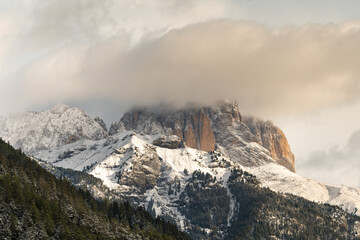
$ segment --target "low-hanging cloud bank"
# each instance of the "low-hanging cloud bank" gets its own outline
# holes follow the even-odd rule
[[[91,46],[73,45],[60,49],[52,54],[32,64],[26,71],[23,77],[24,84],[18,87],[28,99],[33,98],[33,93],[40,93],[34,100],[39,101],[62,101],[73,98],[78,99],[97,97],[105,97],[138,104],[159,102],[163,100],[181,102],[195,101],[208,102],[224,98],[236,98],[245,111],[254,113],[275,112],[283,113],[314,110],[332,104],[346,103],[359,97],[360,57],[360,23],[355,22],[338,25],[310,25],[270,30],[260,25],[246,22],[218,21],[193,25],[179,30],[175,30],[154,41],[144,43],[129,51],[123,47],[124,39],[120,38],[109,39]]]
[[[141,46],[130,54],[126,59],[126,63],[118,64],[124,67],[121,71],[130,83],[130,89],[137,89],[143,85],[145,92],[140,93],[149,100],[162,98],[177,101],[201,101],[208,102],[216,99],[228,97],[237,99],[245,112],[265,113],[274,112],[284,113],[313,110],[333,104],[340,104],[358,98],[360,70],[356,64],[360,59],[360,49],[358,45],[360,38],[360,23],[347,23],[339,25],[310,25],[270,30],[260,25],[246,22],[217,21],[209,23],[199,24],[180,30],[171,32],[155,42]]]
[[[182,103],[191,102],[200,102],[207,103],[226,98],[237,99],[243,112],[259,115],[297,113],[312,111],[327,106],[347,103],[359,98],[360,56],[360,22],[347,22],[340,24],[290,26],[279,28],[269,28],[253,22],[222,20],[204,21],[212,16],[203,19],[198,23],[184,26],[177,24],[178,28],[140,41],[137,37],[137,43],[133,46],[133,36],[125,31],[118,31],[114,34],[103,34],[106,20],[94,21],[92,26],[86,23],[86,11],[72,22],[62,15],[43,10],[34,21],[34,29],[30,29],[28,34],[29,42],[25,49],[46,47],[41,53],[33,54],[30,61],[8,78],[12,83],[3,82],[1,86],[7,86],[7,90],[2,92],[2,100],[6,99],[19,108],[48,103],[79,101],[83,102],[104,99],[131,104],[152,104],[162,101]],[[76,11],[76,6],[69,5],[64,12]],[[213,15],[219,17],[223,16],[221,12]],[[96,19],[95,15],[88,21]],[[4,110],[6,104],[2,103]],[[59,31],[54,31],[57,26]]]
[[[335,184],[343,184],[359,188],[360,186],[360,178],[359,174],[360,170],[360,151],[359,147],[360,143],[360,130],[356,130],[350,137],[346,145],[342,147],[336,145],[330,146],[325,149],[314,152],[303,162],[296,168],[298,173],[318,180],[323,182]]]

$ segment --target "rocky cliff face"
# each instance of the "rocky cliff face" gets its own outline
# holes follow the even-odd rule
[[[107,133],[111,136],[114,135],[119,132],[119,123],[115,122],[112,122],[109,128],[109,132]]]
[[[188,147],[194,148],[205,151],[213,151],[218,147],[225,147],[231,157],[237,159],[243,164],[247,165],[258,164],[257,161],[245,163],[244,158],[248,160],[250,153],[245,153],[237,148],[242,148],[248,143],[255,142],[267,149],[273,159],[295,173],[295,158],[286,139],[282,131],[271,123],[248,117],[242,117],[237,104],[233,103],[222,103],[217,106],[209,107],[189,106],[182,109],[172,110],[141,108],[133,109],[126,113],[124,115],[120,122],[112,126],[111,134],[114,134],[120,130],[134,130],[141,133],[152,135],[156,134],[175,135],[185,142]],[[259,155],[259,162],[268,161],[264,155]]]
[[[105,132],[107,132],[107,128],[105,122],[99,117],[95,117],[94,120],[96,122],[102,127]]]
[[[187,146],[201,150],[206,151],[213,151],[215,148],[215,138],[214,133],[212,129],[210,121],[208,117],[205,112],[201,109],[198,110],[186,112],[177,120],[180,121],[176,124],[171,124],[171,129],[169,132],[170,134],[177,135],[179,138],[184,140]]]
[[[152,189],[156,186],[157,180],[160,174],[160,168],[161,164],[158,156],[155,149],[147,146],[144,150],[144,152],[142,152],[136,147],[128,149],[119,149],[117,153],[120,154],[129,154],[132,161],[131,171],[124,172],[117,175],[119,184],[128,186],[129,188],[128,196],[134,193],[134,190],[138,194],[144,194],[148,190]]]
[[[244,117],[244,122],[249,128],[251,132],[256,138],[256,142],[264,147],[270,151],[271,157],[277,160],[282,165],[286,167],[291,171],[295,172],[295,156],[291,151],[289,145],[285,136],[283,132],[278,127],[274,126],[272,122],[260,120],[252,117]]]
[[[119,124],[127,130],[131,130],[136,129],[147,134],[157,134],[176,135],[182,140],[184,140],[187,146],[201,150],[208,151],[213,151],[215,148],[215,137],[210,120],[204,109],[200,108],[192,108],[175,111],[166,111],[162,112],[157,110],[152,110],[144,108],[140,109],[135,109],[124,114],[124,115]]]

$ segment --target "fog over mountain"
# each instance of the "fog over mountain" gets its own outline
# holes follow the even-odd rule
[[[58,178],[66,178],[79,188],[88,190],[86,199],[92,194],[97,198],[108,198],[104,205],[116,200],[127,200],[136,206],[141,206],[154,217],[160,217],[177,224],[178,228],[188,234],[189,239],[234,239],[241,235],[246,239],[257,239],[279,236],[279,239],[317,239],[358,239],[360,231],[360,216],[357,211],[360,207],[360,189],[342,185],[324,184],[297,174],[295,167],[295,157],[282,130],[269,121],[242,115],[236,102],[224,101],[212,106],[207,106],[192,103],[181,109],[168,104],[158,106],[133,108],[124,114],[119,122],[113,122],[108,131],[102,119],[98,117],[92,118],[80,109],[61,104],[42,112],[30,112],[12,115],[0,119],[0,137],[22,151],[16,151],[2,141],[2,147],[7,149],[7,163],[1,155],[1,187],[8,191],[12,187],[4,180],[8,175],[6,166],[15,161],[14,156],[26,156],[23,152],[31,156],[33,160],[23,160],[22,167],[29,165],[28,161],[39,168],[39,164]],[[17,213],[22,222],[4,221],[0,225],[0,236],[28,234],[27,229],[12,230],[30,220]],[[114,218],[121,220],[125,209],[116,205],[104,208],[110,209],[109,218],[119,211],[120,217]],[[61,240],[52,230],[47,227],[46,234]],[[33,235],[42,228],[38,227],[30,231]],[[17,200],[19,191],[12,191]],[[10,171],[19,172],[20,167],[16,167]],[[14,204],[4,204],[7,209]],[[168,231],[169,227],[162,227],[163,231]],[[135,221],[127,219],[130,225]],[[159,235],[150,239],[160,239]],[[6,213],[11,215],[11,208]],[[124,239],[140,239],[130,237]]]
[[[306,175],[310,177],[318,179],[324,182],[332,183],[334,184],[339,183],[339,178],[341,178],[341,183],[351,186],[358,187],[360,186],[360,178],[359,174],[360,170],[360,151],[359,147],[360,143],[360,130],[358,130],[351,135],[344,147],[335,145],[327,147],[327,148],[313,152],[306,160],[306,161],[299,164],[298,169],[301,173]]]
[[[82,108],[92,116],[100,115],[108,123],[118,120],[127,109],[134,105],[155,104],[162,102],[183,105],[188,102],[212,103],[225,98],[236,99],[243,113],[272,120],[283,129],[298,160],[299,172],[325,181],[357,185],[359,180],[343,175],[343,162],[356,171],[358,153],[353,147],[357,140],[349,136],[360,128],[359,93],[360,29],[359,14],[353,10],[360,4],[355,1],[322,1],[301,4],[294,1],[216,1],[211,0],[191,1],[132,1],[47,1],[20,1],[0,2],[0,113],[21,112],[25,110],[45,110],[58,103],[64,103]],[[321,177],[323,171],[333,177]],[[329,146],[339,146],[337,150]]]

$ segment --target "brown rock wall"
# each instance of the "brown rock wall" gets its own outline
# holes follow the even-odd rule
[[[207,115],[206,116],[203,112],[200,114],[199,123],[199,135],[200,141],[199,139],[200,145],[200,149],[206,151],[214,151],[215,149],[215,138],[210,121]]]
[[[286,167],[291,171],[295,172],[295,157],[291,150],[287,140],[284,133],[270,121],[264,121],[254,118],[249,117],[243,120],[257,140],[255,141],[271,152],[270,153],[272,158],[276,160],[282,165]]]
[[[183,138],[187,146],[193,148],[197,148],[197,143],[194,131],[192,126],[190,125],[188,128],[183,130],[183,134],[184,136]]]
[[[234,135],[233,139],[235,142],[231,145],[240,144],[238,138],[246,142],[256,142],[268,150],[273,159],[295,173],[295,158],[291,150],[284,133],[270,122],[248,117],[242,117],[236,103],[225,103],[214,108],[198,107],[191,107],[178,110],[166,111],[153,111],[145,108],[135,109],[124,114],[124,116],[121,120],[121,124],[128,130],[132,129],[149,134],[154,134],[177,135],[189,147],[207,151],[211,151],[215,150],[215,144],[218,143],[226,148],[229,143],[223,142],[227,135]]]

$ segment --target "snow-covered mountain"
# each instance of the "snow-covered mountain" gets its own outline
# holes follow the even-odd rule
[[[48,150],[60,146],[74,142],[80,139],[92,139],[96,140],[108,137],[107,133],[99,123],[87,115],[86,113],[79,109],[70,107],[66,105],[60,104],[50,110],[42,112],[29,112],[0,117],[0,135],[2,139],[9,142],[16,148],[20,148],[25,152],[31,154],[41,150]]]
[[[226,148],[230,157],[236,161],[240,161],[242,165],[247,165],[251,166],[274,160],[295,173],[295,158],[283,132],[269,121],[264,121],[250,117],[243,117],[240,113],[237,103],[233,102],[221,102],[214,106],[208,107],[192,105],[179,109],[153,107],[155,108],[135,108],[124,114],[121,120],[117,123],[112,124],[111,131],[112,134],[126,130],[132,130],[142,134],[151,135],[161,134],[168,135],[176,135],[190,147],[205,151],[213,151],[218,148]],[[265,148],[259,149],[252,154],[249,148],[244,148],[249,143],[257,143]]]
[[[207,152],[187,147],[172,149],[156,146],[151,143],[158,136],[140,135],[130,131],[126,131],[99,141],[83,140],[48,151],[39,151],[35,157],[59,167],[64,167],[86,172],[102,180],[110,189],[132,195],[136,192],[136,197],[139,204],[146,205],[146,201],[142,202],[147,194],[144,189],[140,190],[131,184],[143,187],[148,184],[150,192],[154,192],[153,187],[158,188],[157,180],[163,179],[167,185],[179,179],[182,187],[186,186],[186,181],[193,172],[199,170],[204,173],[208,173],[220,181],[226,179],[233,168],[242,169],[256,176],[262,185],[278,192],[293,194],[317,202],[327,203],[340,206],[349,212],[354,212],[355,208],[360,209],[360,189],[343,186],[337,186],[320,183],[314,180],[295,174],[279,164],[274,160],[267,158],[268,161],[260,165],[244,166],[237,161],[232,161],[224,147],[213,152]],[[244,151],[250,150],[255,157],[262,155],[266,150],[256,143],[249,143],[244,147]],[[137,183],[136,177],[146,182]],[[166,200],[167,191],[163,191],[164,196]],[[226,188],[226,180],[222,182]],[[133,183],[128,183],[130,178]]]
[[[164,217],[175,222],[184,229],[193,232],[217,233],[216,238],[222,238],[236,220],[241,208],[235,187],[237,181],[255,186],[259,180],[260,186],[269,188],[282,194],[289,193],[312,201],[337,205],[351,213],[360,208],[360,189],[343,186],[327,185],[295,174],[293,155],[282,131],[271,123],[247,117],[241,117],[236,103],[224,103],[217,106],[209,107],[192,106],[183,109],[171,110],[148,109],[144,108],[131,110],[117,123],[111,124],[109,137],[98,123],[79,110],[63,106],[58,106],[49,111],[41,113],[29,113],[22,115],[8,117],[0,123],[7,128],[0,129],[0,135],[16,146],[20,146],[35,157],[56,167],[68,168],[89,174],[103,181],[104,185],[110,190],[114,198],[121,197],[144,207],[155,215]],[[207,206],[207,215],[196,217],[194,213],[202,196],[212,197],[215,193],[218,203],[200,203]],[[344,214],[339,211],[333,219],[344,218]],[[73,141],[67,142],[69,134],[77,136]],[[93,193],[104,196],[98,187]],[[8,120],[13,119],[10,128]],[[216,232],[212,226],[218,226]],[[198,191],[201,196],[196,195]]]
[[[155,215],[164,217],[169,220],[174,221],[185,230],[194,232],[194,223],[190,216],[188,206],[194,201],[187,191],[194,181],[194,176],[200,172],[209,176],[212,180],[210,185],[200,189],[207,189],[211,191],[223,191],[224,199],[219,207],[226,213],[226,223],[218,228],[223,231],[235,220],[234,216],[239,204],[233,196],[232,191],[229,187],[229,178],[236,169],[248,172],[256,176],[261,185],[281,193],[290,193],[317,202],[327,203],[340,206],[352,213],[360,207],[360,190],[343,186],[326,185],[298,175],[290,171],[273,160],[259,166],[245,167],[230,158],[225,149],[220,149],[211,152],[207,152],[184,146],[175,149],[162,147],[152,144],[157,136],[141,135],[131,131],[126,131],[112,136],[106,139],[96,141],[90,140],[83,140],[48,151],[39,152],[36,157],[59,167],[69,167],[76,170],[82,171],[102,180],[104,185],[110,189],[114,196],[120,196],[144,207]],[[244,148],[254,151],[265,152],[267,151],[256,143],[249,143]],[[212,232],[211,228],[201,224],[201,231]],[[98,192],[99,196],[103,196],[103,192]]]

